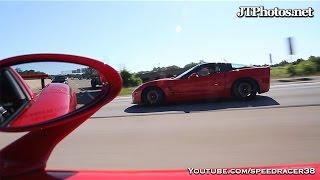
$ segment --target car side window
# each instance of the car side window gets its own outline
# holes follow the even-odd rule
[[[203,77],[204,76],[212,75],[221,71],[220,68],[220,66],[216,65],[214,66],[204,67],[200,69],[197,73],[198,75]]]
[[[8,124],[12,118],[14,116],[21,111],[21,107],[23,107],[27,101],[27,98],[24,93],[23,90],[14,78],[11,72],[7,69],[3,69],[1,70],[0,71],[0,77],[1,75],[0,82],[0,127]]]
[[[216,65],[215,67],[214,65],[214,73],[220,72],[220,66]]]
[[[204,67],[200,69],[197,73],[198,75],[203,77],[204,76],[208,76],[210,73],[210,68],[208,67]]]
[[[213,65],[215,66],[210,66],[210,75],[214,75],[213,74],[221,72],[220,66],[218,65]]]

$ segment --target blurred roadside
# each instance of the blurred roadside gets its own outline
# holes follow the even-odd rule
[[[312,82],[319,81],[320,83],[320,76],[301,76],[303,77],[298,77],[282,78],[277,78],[271,79],[271,86],[272,84],[289,83],[297,83],[302,82],[300,83],[307,82]]]
[[[303,76],[299,77],[281,78],[272,78],[271,81],[271,87],[272,85],[283,84],[292,84],[300,83],[315,82],[320,82],[320,75],[318,76]],[[123,87],[120,94],[118,97],[131,97],[131,95],[132,91],[137,87]]]
[[[28,85],[35,93],[39,93],[40,92],[42,88],[41,84],[41,80],[39,79],[35,79],[31,80],[25,80]],[[45,79],[45,85],[49,84],[49,82],[50,84],[52,80],[50,79]]]

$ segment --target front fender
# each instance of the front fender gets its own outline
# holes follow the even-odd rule
[[[68,85],[61,83],[52,83],[47,86],[36,96],[31,100],[25,108],[18,116],[15,120],[11,122],[10,126],[16,127],[34,124],[38,123],[59,117],[75,110],[76,109],[77,101],[75,93],[71,89]]]

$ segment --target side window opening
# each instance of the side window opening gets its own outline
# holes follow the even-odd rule
[[[27,102],[27,98],[19,85],[15,80],[13,76],[9,71],[8,69],[3,69],[1,70],[0,71],[0,107],[1,111],[0,124],[1,125],[8,123],[13,116],[15,116],[26,103]]]
[[[211,74],[221,72],[220,66],[218,65],[216,65],[212,67],[212,68],[213,73]]]
[[[203,77],[204,76],[208,76],[210,73],[211,75],[210,71],[211,73],[210,68],[206,67],[204,67],[200,69],[197,74],[198,74],[198,75]]]
[[[205,76],[212,75],[216,73],[221,72],[220,66],[218,65],[209,65],[211,66],[201,68],[198,72],[197,74],[200,76]]]

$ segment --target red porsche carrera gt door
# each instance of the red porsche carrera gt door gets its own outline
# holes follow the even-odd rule
[[[224,89],[224,73],[220,73],[219,67],[211,66],[201,66],[195,70],[189,77],[178,79],[172,82],[169,86],[170,90],[173,92],[173,96],[176,98],[187,100],[206,99],[210,98],[210,99],[219,97]]]

